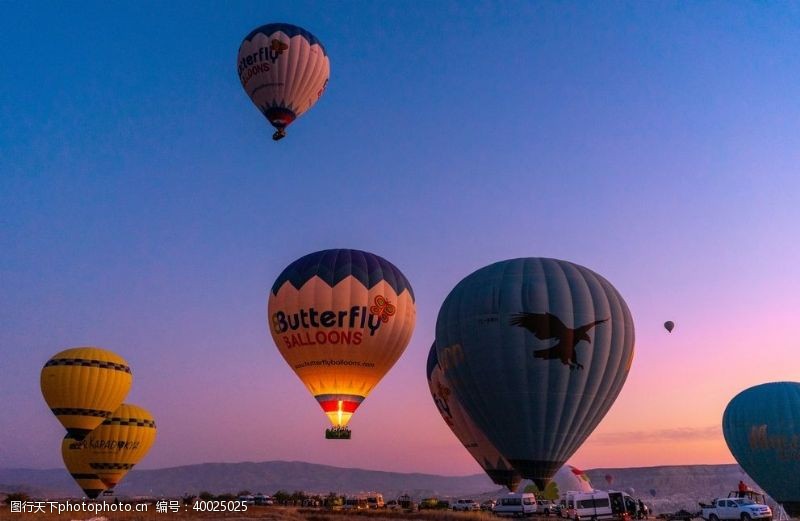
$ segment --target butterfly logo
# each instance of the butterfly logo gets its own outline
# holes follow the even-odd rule
[[[395,315],[397,308],[381,295],[377,295],[374,300],[374,305],[370,307],[370,313],[376,315],[385,323],[389,321],[389,317]]]
[[[270,46],[270,50],[274,52],[278,55],[282,54],[286,50],[288,49],[288,44],[284,43],[277,39],[272,39]]]

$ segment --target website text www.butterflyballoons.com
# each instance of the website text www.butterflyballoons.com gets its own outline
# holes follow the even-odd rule
[[[140,503],[68,501],[57,501],[33,500],[23,501],[10,501],[10,513],[49,514],[78,513],[86,513],[99,514],[121,512],[128,512],[147,513],[151,504],[147,503]],[[209,501],[196,501],[191,505],[186,505],[177,500],[159,500],[153,505],[155,513],[176,513],[192,511],[215,512],[247,512],[247,502],[238,500],[226,501],[213,500]]]
[[[364,362],[360,361],[337,359],[339,360],[327,359],[325,360],[314,360],[306,361],[294,365],[294,369],[300,369],[305,367],[320,366],[353,366],[370,368],[375,367],[375,363],[371,362]]]

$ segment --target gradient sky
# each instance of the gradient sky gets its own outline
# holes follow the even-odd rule
[[[184,2],[3,3],[0,19],[0,390],[0,467],[59,467],[61,428],[39,394],[39,371],[49,356],[67,347],[99,344],[127,358],[136,374],[128,401],[150,408],[158,420],[159,438],[141,468],[218,461],[299,460],[372,469],[462,474],[481,471],[439,417],[427,389],[424,367],[439,305],[458,280],[487,263],[520,256],[553,256],[582,264],[607,277],[626,298],[636,321],[637,352],[629,378],[614,407],[570,463],[583,467],[733,462],[720,432],[722,410],[735,393],[759,382],[800,379],[800,233],[800,7],[791,3],[673,2],[257,2],[219,3]],[[408,276],[417,295],[418,325],[406,353],[354,416],[349,443],[323,440],[327,419],[273,346],[266,324],[267,291],[284,266],[303,254],[330,247],[362,248],[388,258]],[[239,42],[252,28],[274,20],[305,26],[322,40],[331,56],[331,81],[321,101],[289,129],[289,138],[275,144],[270,127],[242,91],[234,68]],[[678,324],[670,336],[660,326],[669,318]]]

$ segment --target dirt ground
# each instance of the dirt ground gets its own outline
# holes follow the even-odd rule
[[[157,513],[154,505],[148,505],[148,512],[108,512],[96,514],[92,512],[50,512],[49,506],[45,505],[45,512],[11,512],[10,507],[3,505],[0,509],[0,521],[161,521],[174,521],[194,519],[211,520],[241,521],[254,519],[270,521],[394,521],[407,520],[430,521],[487,521],[493,518],[491,514],[482,512],[423,511],[410,513],[389,511],[368,511],[348,512],[288,507],[267,507],[249,506],[247,512],[196,512],[190,509],[185,511],[182,506],[179,512]]]

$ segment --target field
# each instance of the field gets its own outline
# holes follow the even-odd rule
[[[233,521],[254,519],[272,521],[388,521],[397,520],[440,521],[486,521],[492,518],[491,514],[480,512],[469,513],[445,511],[426,511],[409,513],[388,511],[363,511],[348,513],[337,511],[288,507],[249,507],[248,512],[205,512],[183,511],[176,513],[156,513],[154,505],[150,505],[147,513],[127,512],[109,512],[97,515],[90,512],[52,513],[48,512],[26,513],[12,513],[7,505],[0,508],[0,521],[71,521],[76,520],[85,521],[105,517],[109,521],[172,521],[193,519],[214,520],[221,519]]]

